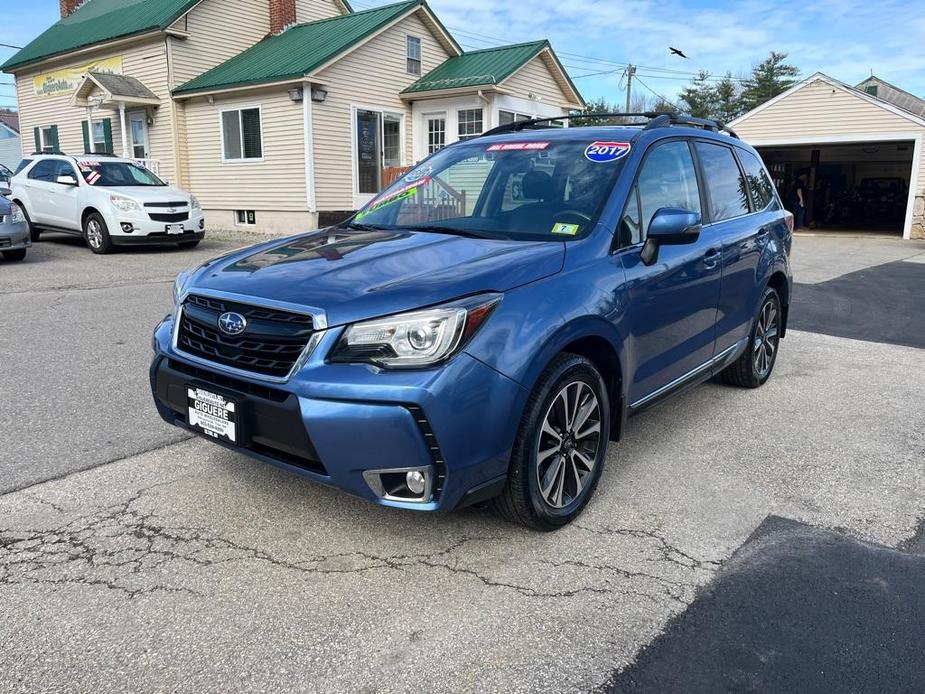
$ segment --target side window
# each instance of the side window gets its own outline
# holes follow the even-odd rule
[[[697,141],[695,146],[703,170],[704,182],[708,192],[713,221],[720,221],[744,215],[749,213],[748,190],[738,165],[731,149],[723,145]]]
[[[14,176],[18,174],[29,165],[32,161],[32,159],[26,158],[20,161],[14,172]]]
[[[631,246],[642,242],[643,238],[643,230],[640,221],[640,212],[638,190],[636,185],[634,185],[628,197],[625,209],[620,222],[618,230],[618,244],[620,248]]]
[[[775,199],[775,188],[759,158],[747,150],[738,149],[739,157],[745,172],[751,197],[755,210],[762,210],[769,206]]]
[[[57,161],[45,159],[40,161],[28,172],[28,179],[49,182],[55,180],[55,174],[57,170]]]
[[[57,176],[70,176],[78,181],[76,172],[71,164],[64,160],[57,160],[57,168],[54,174],[53,180],[57,180]]]
[[[701,213],[700,197],[694,165],[687,141],[679,140],[659,145],[647,155],[637,182],[640,201],[643,238],[651,220],[657,210],[664,207],[680,208]]]

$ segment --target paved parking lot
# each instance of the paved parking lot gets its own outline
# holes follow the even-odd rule
[[[919,548],[925,493],[924,351],[915,347],[820,334],[809,324],[787,336],[773,379],[758,392],[707,384],[631,421],[626,440],[612,448],[596,498],[576,524],[553,534],[536,534],[505,524],[482,510],[432,516],[382,509],[202,442],[161,424],[150,402],[146,383],[150,327],[169,309],[171,276],[188,264],[237,244],[208,241],[194,252],[137,251],[99,258],[64,239],[40,243],[25,264],[0,266],[0,350],[5,368],[0,381],[0,493],[0,690],[79,691],[583,691],[606,687],[671,690],[662,663],[693,651],[677,639],[679,632],[710,638],[710,615],[729,612],[721,589],[763,555],[751,548],[770,515],[809,525],[811,533],[835,529],[853,540],[909,551]],[[816,268],[815,286],[864,269],[842,259],[836,240],[801,237],[795,242],[795,266]],[[886,263],[925,253],[921,244],[884,252],[873,239],[867,257]],[[731,681],[719,675],[695,688],[708,691]],[[804,599],[789,591],[782,603]]]

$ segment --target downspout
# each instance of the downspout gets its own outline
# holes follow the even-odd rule
[[[487,127],[483,126],[483,132],[492,128],[496,125],[493,121],[494,120],[494,116],[492,108],[492,103],[490,99],[484,95],[482,89],[477,89],[477,97],[486,103],[488,116],[487,121]]]
[[[172,158],[176,185],[180,188],[186,188],[185,173],[182,169],[179,152],[180,148],[179,126],[177,114],[178,110],[172,92],[175,87],[172,60],[171,41],[172,37],[168,34],[165,38],[165,57],[167,69],[168,92],[167,96],[169,103],[169,107],[171,126]]]
[[[303,126],[304,148],[306,195],[306,200],[309,213],[313,214],[317,212],[315,180],[315,169],[313,135],[313,103],[311,97],[311,82],[305,81],[302,88],[303,94]]]

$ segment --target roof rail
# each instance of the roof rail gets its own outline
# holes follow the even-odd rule
[[[646,118],[647,122],[644,126],[645,130],[676,125],[685,125],[699,127],[716,132],[723,131],[738,139],[738,135],[730,128],[717,120],[701,118],[670,112],[608,112],[606,113],[578,113],[566,115],[517,121],[495,127],[481,134],[481,137],[511,132],[517,132],[527,129],[550,127],[549,123],[556,121],[583,118]]]
[[[42,151],[33,151],[30,156],[50,155],[63,156],[67,156],[65,153],[58,150],[46,150]]]

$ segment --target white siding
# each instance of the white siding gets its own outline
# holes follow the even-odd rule
[[[173,86],[179,86],[252,46],[269,33],[269,9],[268,0],[204,0],[176,23],[173,27],[189,32],[189,38],[171,38]]]
[[[543,103],[559,106],[568,106],[569,98],[561,89],[541,56],[537,56],[500,84],[504,89],[513,92],[515,96],[533,98]],[[534,97],[527,97],[532,93]]]
[[[78,57],[46,63],[39,68],[26,69],[16,74],[16,85],[20,114],[22,149],[29,154],[34,148],[34,127],[58,125],[59,145],[63,152],[80,154],[84,151],[81,124],[86,117],[86,109],[70,106],[72,94],[52,97],[37,97],[34,92],[33,79],[36,75],[62,68],[82,66],[94,60],[122,55],[123,59],[123,73],[139,79],[161,100],[161,106],[153,111],[155,123],[149,127],[150,157],[159,160],[161,176],[175,180],[172,138],[172,123],[167,80],[167,67],[165,43],[161,38],[120,48],[84,54]],[[94,118],[107,117],[111,119],[113,136],[113,148],[116,154],[121,153],[121,135],[118,111],[100,109],[94,111]]]
[[[422,73],[426,74],[450,56],[415,13],[402,20],[326,69],[318,77],[329,92],[324,104],[313,103],[316,201],[319,210],[354,210],[353,189],[352,106],[377,108],[392,112],[404,114],[405,150],[405,165],[412,162],[412,136],[411,109],[399,96],[400,92],[419,77],[406,72],[405,36],[409,33],[422,39]]]
[[[228,96],[216,95],[213,104],[209,104],[206,97],[195,97],[186,101],[184,112],[186,124],[188,155],[188,176],[186,182],[190,190],[198,196],[205,209],[244,209],[288,211],[307,211],[302,104],[290,101],[287,91],[288,85],[272,88],[251,90]],[[223,163],[220,114],[225,108],[259,106],[261,110],[263,161]]]
[[[15,169],[22,157],[21,146],[19,137],[10,137],[8,138],[0,139],[0,164],[4,165],[11,169]]]
[[[331,17],[340,16],[342,13],[335,0],[295,0],[296,12],[296,19],[297,23],[307,23]]]

